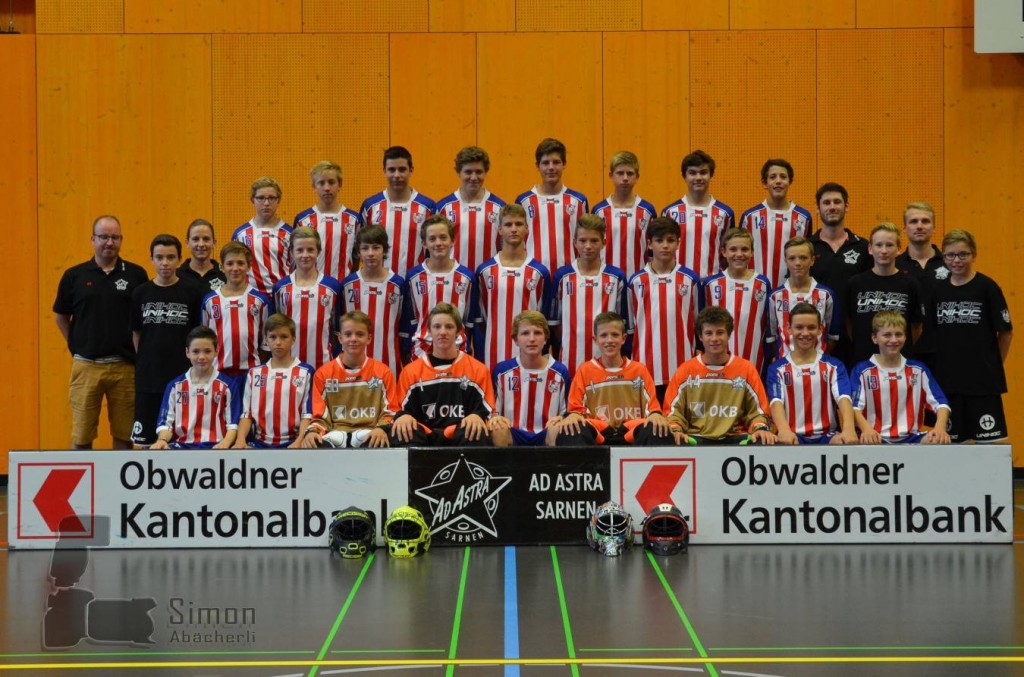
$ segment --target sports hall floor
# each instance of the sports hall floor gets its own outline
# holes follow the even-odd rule
[[[429,675],[534,676],[718,675],[742,677],[1024,675],[1024,483],[1015,485],[1015,543],[1011,546],[702,546],[675,558],[652,558],[638,548],[619,558],[605,558],[581,546],[438,548],[416,560],[391,560],[382,550],[367,560],[338,560],[323,550],[151,550],[94,552],[78,585],[103,600],[152,598],[153,646],[83,643],[65,651],[45,652],[42,647],[50,552],[41,551],[0,552],[0,670],[15,674],[192,675]],[[217,631],[222,641],[183,642],[181,633],[207,639]],[[221,614],[221,626],[204,625],[214,608]],[[0,524],[6,535],[6,513]]]

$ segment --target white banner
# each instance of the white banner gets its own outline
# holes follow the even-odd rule
[[[60,533],[68,544],[118,548],[207,547],[326,547],[332,512],[352,505],[376,513],[379,534],[386,512],[407,503],[407,451],[403,449],[380,450],[140,451],[110,452],[14,452],[10,453],[8,503],[8,542],[11,548],[53,549]]]
[[[1013,512],[1011,447],[1007,445],[799,447],[741,447],[611,448],[613,498],[628,509],[638,523],[655,504],[675,503],[689,519],[692,543],[865,543],[1012,542]]]

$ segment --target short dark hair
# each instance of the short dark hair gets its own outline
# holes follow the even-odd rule
[[[707,306],[698,313],[696,320],[696,329],[699,337],[705,325],[724,325],[730,337],[734,328],[734,320],[731,314],[725,309],[719,306]]]
[[[352,248],[352,260],[354,268],[358,268],[360,264],[360,256],[359,249],[362,244],[372,244],[382,246],[385,258],[388,256],[390,249],[390,241],[387,232],[382,226],[374,224],[357,229]]]
[[[846,188],[840,184],[833,182],[827,182],[817,189],[815,196],[815,200],[816,204],[820,204],[821,199],[824,194],[830,192],[836,192],[840,193],[843,199],[844,203],[848,202],[848,193]]]
[[[656,237],[663,237],[669,235],[674,235],[678,240],[681,236],[680,224],[673,219],[668,217],[656,217],[650,223],[646,231],[646,239],[649,243]]]
[[[788,172],[788,176],[791,182],[794,180],[794,173],[792,165],[786,159],[767,159],[761,169],[761,179],[762,183],[766,183],[769,169],[773,166],[777,166],[785,168]]]
[[[817,319],[819,326],[822,322],[821,314],[813,304],[803,301],[796,304],[789,312],[789,324],[792,325],[792,318],[796,315],[814,315]]]
[[[709,169],[710,175],[714,176],[716,164],[713,158],[707,153],[702,150],[697,149],[685,156],[682,161],[680,170],[682,175],[685,176],[687,168],[708,165]]]
[[[413,168],[413,161],[412,156],[409,150],[402,146],[391,146],[384,151],[382,165],[386,167],[387,160],[391,160],[404,159],[408,162],[410,169]]]
[[[182,246],[180,240],[175,236],[168,234],[159,234],[152,239],[150,247],[150,256],[152,257],[156,246],[173,246],[176,250],[178,257],[180,258],[182,251]]]
[[[539,165],[543,156],[552,153],[557,153],[560,157],[563,163],[566,162],[566,146],[560,141],[550,137],[542,140],[538,145],[535,151],[535,163]]]
[[[207,220],[201,218],[197,218],[190,223],[187,229],[186,236],[186,240],[190,239],[192,230],[197,227],[209,227],[214,238],[215,241],[216,238],[213,225]]]
[[[217,333],[212,329],[204,325],[201,325],[194,328],[187,334],[186,341],[186,348],[190,347],[193,341],[201,339],[206,339],[212,341],[216,349],[217,346]]]

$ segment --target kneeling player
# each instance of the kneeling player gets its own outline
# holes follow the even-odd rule
[[[379,448],[389,446],[387,427],[391,422],[397,409],[397,387],[391,370],[383,363],[366,355],[372,338],[373,319],[361,311],[349,311],[340,317],[338,337],[343,353],[317,370],[313,378],[312,407],[314,418],[301,442],[304,448],[326,447],[341,448]]]
[[[674,438],[677,444],[715,443],[720,444],[774,444],[776,439],[768,423],[766,394],[756,369],[750,362],[729,352],[730,336],[734,328],[733,318],[725,309],[709,305],[698,314],[696,322],[698,335],[704,347],[703,353],[683,363],[672,377],[668,385],[665,401]]]
[[[527,310],[514,317],[512,328],[512,337],[519,351],[519,356],[499,363],[495,369],[496,413],[489,422],[495,446],[553,446],[557,433],[557,424],[563,419],[570,380],[566,366],[549,355],[542,354],[550,335],[548,322],[540,312]]]
[[[789,354],[773,363],[768,369],[767,381],[771,415],[778,430],[778,442],[782,444],[853,444],[857,442],[851,398],[852,393],[846,369],[840,361],[821,352],[819,348],[822,329],[821,317],[813,304],[800,302],[790,310],[788,319],[792,350]]]
[[[594,321],[594,339],[599,351],[599,356],[580,365],[572,381],[569,396],[569,412],[557,426],[557,444],[573,446],[638,444],[644,446],[672,444],[668,421],[662,413],[651,374],[643,364],[622,356],[621,351],[626,339],[625,322],[617,313],[606,312],[598,315]]]
[[[399,446],[490,446],[492,442],[487,422],[494,409],[494,396],[490,373],[483,363],[459,349],[457,340],[463,329],[461,314],[453,304],[441,303],[432,309],[427,318],[431,341],[431,351],[410,363],[402,371],[399,382],[399,399],[401,407],[390,430],[392,444]]]
[[[853,376],[855,417],[861,432],[860,442],[867,444],[903,443],[949,444],[952,439],[946,431],[951,411],[946,397],[928,368],[921,362],[906,359],[901,353],[907,338],[907,319],[898,311],[881,311],[872,318],[872,340],[878,348],[878,353],[854,367]],[[935,427],[926,433],[920,431],[926,408],[936,413]]]

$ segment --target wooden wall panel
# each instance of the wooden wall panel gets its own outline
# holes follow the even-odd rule
[[[641,0],[516,0],[516,30],[521,31],[606,31],[639,30],[641,26]]]
[[[214,223],[220,243],[228,242],[233,229],[253,216],[248,190],[253,180],[265,174],[276,178],[284,190],[279,214],[290,222],[298,212],[316,202],[307,170],[317,162],[326,158],[341,164],[344,173],[341,201],[357,210],[363,198],[382,187],[379,158],[388,144],[388,37],[384,35],[226,35],[213,37],[213,152],[217,165],[213,202]]]
[[[515,30],[516,0],[492,0],[484,3],[477,0],[429,0],[429,27],[430,31],[451,32],[490,32]]]
[[[818,45],[818,170],[820,181],[837,181],[849,189],[851,210],[848,219],[850,227],[864,234],[880,221],[900,222],[907,200],[925,200],[936,206],[938,223],[943,223],[940,206],[943,194],[942,155],[942,35],[940,30],[873,30],[869,31],[820,31]]]
[[[603,198],[613,191],[606,167],[612,155],[619,150],[631,150],[637,154],[641,165],[641,179],[636,191],[660,209],[679,196],[683,186],[678,168],[681,158],[687,153],[690,139],[689,40],[686,32],[631,32],[606,34],[603,43],[603,84],[604,154],[602,158]],[[647,64],[640,73],[636,67],[636,63]]]
[[[593,201],[603,192],[602,124],[601,35],[597,33],[516,33],[512,34],[482,34],[478,36],[478,141],[491,155],[494,178],[488,181],[494,192],[510,200],[533,186],[538,180],[534,157],[535,146],[545,137],[559,138],[567,147],[567,164],[564,180],[567,186],[583,192]]]
[[[218,0],[214,2],[196,2],[192,0],[164,0],[158,3],[147,0],[124,0],[124,13],[125,33],[279,33],[302,32],[302,0]]]
[[[734,209],[738,218],[745,209],[763,200],[765,195],[760,179],[760,167],[767,158],[785,158],[794,166],[794,180],[790,195],[799,204],[811,208],[817,180],[815,161],[815,41],[814,31],[691,32],[690,72],[691,130],[690,150],[700,148],[711,154],[717,163],[712,193]],[[781,54],[774,49],[774,45],[787,45]]]
[[[646,31],[675,30],[723,30],[729,28],[729,0],[706,0],[700,3],[683,3],[676,0],[644,0],[642,8],[642,28]]]
[[[122,33],[124,29],[124,15],[123,0],[91,0],[87,2],[80,0],[36,0],[36,32],[41,33],[80,33],[84,34],[105,33]]]
[[[405,146],[412,152],[414,160],[413,187],[435,200],[439,200],[458,186],[453,160],[457,151],[464,146],[476,144],[477,135],[476,114],[476,37],[471,34],[393,34],[390,39],[390,133],[391,143]],[[384,178],[382,172],[378,176],[379,188],[383,188]],[[491,178],[500,178],[501,170],[492,172]],[[381,164],[378,157],[375,167],[380,168]]]
[[[303,0],[303,30],[308,33],[320,33],[405,32],[426,32],[428,28],[428,0],[391,0],[384,2],[377,0]]]
[[[122,256],[149,268],[148,243],[155,234],[169,231],[182,236],[190,219],[211,213],[211,163],[210,38],[202,36],[38,36],[39,251],[48,254],[41,261],[38,277],[40,293],[40,404],[41,444],[46,448],[67,446],[70,428],[67,389],[70,359],[49,311],[62,270],[91,257],[90,224],[96,215],[111,212],[120,218],[125,236]],[[101,447],[110,443],[102,437],[96,443]]]
[[[5,236],[6,274],[10,284],[8,292],[0,296],[0,313],[9,328],[0,339],[0,368],[14,387],[9,389],[0,412],[0,474],[7,473],[7,454],[10,449],[34,449],[39,445],[39,309],[42,293],[32,282],[38,278],[37,220],[36,94],[35,35],[11,36],[0,37],[0,61],[6,66],[0,69],[0,88],[6,100],[18,104],[0,106],[0,129],[17,131],[4,134],[4,161],[0,163],[0,194],[5,196],[5,219],[10,225]]]
[[[857,0],[857,28],[910,28],[933,27],[967,27],[974,25],[974,0],[903,0],[897,3],[890,0]]]
[[[1015,465],[1024,465],[1024,427],[1019,413],[1024,411],[1024,353],[1020,330],[1024,323],[1024,286],[1019,264],[1024,253],[1024,237],[1020,225],[1024,220],[1020,189],[1024,182],[1024,120],[1019,113],[1024,107],[1024,64],[1017,54],[975,54],[973,46],[973,31],[969,29],[945,29],[943,55],[945,103],[944,128],[945,218],[939,222],[945,229],[966,228],[976,236],[979,249],[978,268],[1001,284],[1018,331],[1007,362],[1008,392],[1003,399],[1014,449]]]
[[[857,0],[790,0],[784,4],[768,2],[761,0],[730,0],[730,28],[734,30],[763,29],[851,28],[855,26],[855,9]],[[784,54],[786,42],[777,43]]]

